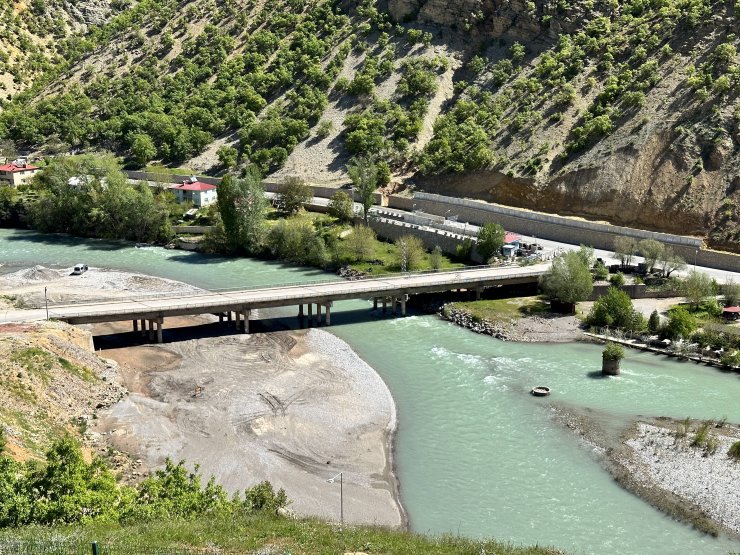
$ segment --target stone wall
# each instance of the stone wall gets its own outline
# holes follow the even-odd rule
[[[445,254],[456,254],[457,246],[462,243],[465,237],[461,235],[445,231],[434,230],[409,223],[380,217],[382,218],[370,218],[369,224],[379,237],[393,242],[403,236],[412,235],[419,238],[427,250],[431,250],[438,245]]]

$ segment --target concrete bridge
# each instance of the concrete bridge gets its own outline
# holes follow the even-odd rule
[[[406,314],[406,302],[409,295],[462,289],[475,291],[478,298],[485,288],[503,285],[536,283],[550,265],[540,264],[527,267],[482,267],[439,272],[413,273],[350,281],[346,280],[260,288],[223,292],[207,292],[184,295],[136,298],[52,306],[47,316],[73,324],[84,324],[131,320],[134,330],[147,334],[152,341],[162,342],[162,328],[166,317],[206,314],[217,314],[221,320],[230,322],[248,334],[251,311],[257,309],[298,305],[298,317],[307,317],[310,323],[314,320],[313,306],[316,318],[321,324],[323,308],[326,326],[331,324],[331,308],[334,301],[352,299],[373,299],[375,310],[381,302],[385,312],[389,302],[395,314],[400,306],[401,316]],[[45,308],[30,310],[18,310],[0,314],[0,321],[11,322],[46,319]]]

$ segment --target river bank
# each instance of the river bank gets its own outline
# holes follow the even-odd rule
[[[729,446],[740,440],[740,426],[728,424],[723,421],[706,421],[708,441],[697,441],[697,434],[705,423],[701,421],[679,420],[663,417],[641,417],[631,420],[626,426],[612,425],[609,417],[592,410],[587,413],[573,407],[553,406],[555,420],[580,436],[593,450],[604,466],[622,487],[672,517],[712,536],[721,534],[740,539],[740,493],[736,487],[740,472],[740,463],[728,455]]]
[[[89,441],[128,453],[139,462],[136,470],[139,476],[160,466],[166,457],[198,464],[203,475],[212,475],[232,493],[264,479],[286,489],[296,513],[338,520],[340,498],[339,486],[326,480],[342,471],[346,521],[405,528],[406,518],[398,497],[398,486],[393,468],[392,445],[396,424],[395,404],[382,379],[341,340],[321,330],[279,331],[246,335],[218,329],[217,317],[168,318],[168,342],[162,345],[136,344],[128,322],[95,325],[93,329],[99,354],[118,363],[128,395],[109,409],[100,410],[88,431]],[[44,299],[44,288],[53,303],[158,293],[191,292],[199,289],[176,281],[94,268],[82,276],[70,276],[70,271],[37,266],[0,277],[0,293],[6,306],[40,306]]]

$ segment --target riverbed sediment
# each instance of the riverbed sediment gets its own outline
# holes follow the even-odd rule
[[[141,461],[140,472],[160,467],[167,457],[199,465],[201,473],[213,476],[232,493],[266,479],[285,489],[297,514],[339,519],[340,493],[338,485],[326,481],[341,472],[343,477],[344,515],[345,521],[403,527],[407,520],[398,496],[398,486],[393,468],[392,443],[397,423],[395,403],[383,380],[341,340],[318,329],[242,334],[220,329],[214,316],[168,319],[169,342],[161,345],[137,344],[128,321],[96,325],[93,332],[105,338],[100,354],[119,363],[128,394],[122,401],[99,413],[88,434],[93,442],[105,442]],[[82,276],[71,276],[69,269],[51,269],[37,266],[0,277],[0,293],[6,306],[38,306],[44,298],[44,288],[54,301],[88,300],[154,293],[190,292],[198,289],[183,283],[136,274],[93,269]],[[192,331],[203,327],[202,337]],[[115,337],[130,337],[116,343]]]

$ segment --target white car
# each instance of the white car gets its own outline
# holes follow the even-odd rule
[[[88,271],[88,266],[85,264],[78,264],[73,267],[72,275],[80,275]]]

